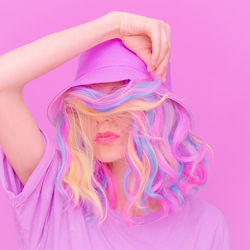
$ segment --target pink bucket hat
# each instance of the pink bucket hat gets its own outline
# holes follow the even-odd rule
[[[132,51],[127,48],[120,39],[116,38],[114,39],[108,40],[93,47],[85,51],[80,55],[76,75],[74,81],[69,83],[68,85],[57,94],[49,104],[47,111],[47,116],[50,122],[55,126],[57,122],[63,115],[63,100],[65,91],[72,87],[79,85],[86,85],[94,83],[110,82],[115,81],[120,81],[128,79],[137,79],[151,77],[155,77],[147,71],[147,66],[142,59],[141,59]],[[171,91],[170,64],[169,61],[166,82],[162,84],[169,91]]]

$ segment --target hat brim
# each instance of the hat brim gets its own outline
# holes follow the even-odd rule
[[[63,100],[66,93],[65,92],[71,88],[75,86],[84,85],[89,85],[95,83],[112,82],[116,81],[120,81],[128,79],[140,79],[150,77],[154,78],[155,77],[146,70],[142,71],[138,71],[138,70],[132,67],[128,67],[128,65],[113,65],[111,66],[103,67],[93,71],[91,71],[84,75],[80,78],[72,82],[66,87],[61,90],[52,100],[49,104],[47,110],[47,116],[50,122],[55,126],[57,122],[63,114]],[[166,88],[171,91],[170,65],[169,63],[167,78],[165,83],[163,83]],[[103,78],[105,74],[105,79]],[[115,69],[115,74],[114,72]]]

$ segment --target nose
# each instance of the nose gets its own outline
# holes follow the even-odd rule
[[[96,125],[100,124],[101,122],[101,124],[105,122],[109,122],[108,123],[112,120],[111,117],[107,116],[100,116],[96,117]]]

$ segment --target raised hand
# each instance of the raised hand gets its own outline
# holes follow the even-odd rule
[[[171,55],[170,32],[170,26],[162,20],[160,20],[130,13],[118,11],[114,11],[113,13],[118,16],[119,25],[120,29],[120,38],[126,47],[128,48],[138,55],[147,65],[147,69],[155,75],[160,75],[162,78],[162,82],[165,82],[167,73],[168,63]]]

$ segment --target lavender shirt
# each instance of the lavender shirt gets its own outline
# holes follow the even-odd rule
[[[1,147],[0,148],[0,182],[9,199],[14,210],[17,235],[21,250],[126,250],[220,250],[231,250],[230,234],[228,225],[222,212],[216,207],[204,200],[200,199],[194,195],[187,195],[187,201],[181,210],[172,213],[167,217],[163,219],[158,219],[162,211],[158,211],[148,216],[134,217],[136,224],[131,226],[131,228],[127,228],[119,212],[108,206],[108,217],[102,226],[98,228],[98,224],[84,219],[84,213],[80,206],[63,211],[64,205],[64,199],[56,188],[54,184],[61,158],[60,152],[56,147],[55,143],[44,131],[40,129],[46,145],[46,150],[42,158],[28,180],[25,186],[23,186],[7,159]]]

